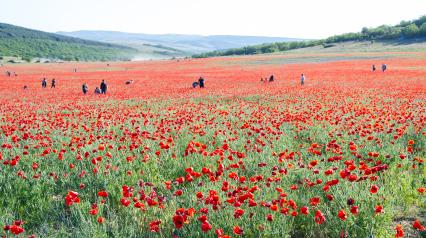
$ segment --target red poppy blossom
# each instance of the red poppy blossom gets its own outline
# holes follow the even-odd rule
[[[180,215],[175,215],[173,218],[173,222],[175,226],[177,229],[181,229],[182,228],[185,221],[184,217]]]
[[[372,185],[370,189],[370,192],[373,194],[377,193],[379,188],[379,187],[375,185]]]
[[[234,226],[233,229],[233,233],[236,235],[242,235],[243,233],[243,229],[239,226]]]
[[[343,219],[343,221],[347,219],[347,216],[345,210],[341,210],[338,212],[338,216],[342,221]]]
[[[420,231],[425,231],[425,227],[422,225],[421,224],[419,220],[417,220],[419,219],[415,220],[413,224],[413,228]]]

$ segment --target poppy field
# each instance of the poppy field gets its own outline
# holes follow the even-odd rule
[[[310,237],[425,237],[426,215],[426,168],[426,53],[373,53],[280,55],[136,62],[38,64],[6,65],[0,68],[0,227],[0,236],[9,237]],[[102,80],[108,84],[107,95],[96,95],[92,92]],[[192,88],[191,84],[201,76],[205,78],[205,88]],[[378,66],[387,63],[388,71],[371,70],[372,63]],[[85,96],[81,91],[82,83],[87,83],[90,92]],[[273,74],[276,81],[266,83],[260,80]],[[41,81],[46,76],[48,88],[41,88]],[[306,76],[305,85],[299,85],[302,72]],[[50,88],[51,78],[56,78],[56,88]],[[7,77],[4,72],[16,72],[17,76]]]

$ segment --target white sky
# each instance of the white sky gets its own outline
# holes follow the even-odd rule
[[[274,36],[306,38],[321,38],[342,33],[360,31],[363,26],[372,27],[384,24],[396,24],[403,20],[411,20],[426,14],[426,0],[0,0],[0,22],[22,26],[51,32],[60,31],[89,30],[107,30],[144,33],[167,33],[211,35],[220,34]]]

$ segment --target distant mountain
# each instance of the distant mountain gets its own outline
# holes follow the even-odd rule
[[[222,35],[205,36],[199,35],[162,34],[150,34],[132,33],[109,31],[76,31],[72,32],[57,32],[58,34],[90,40],[112,43],[130,46],[136,48],[142,52],[140,53],[150,53],[155,58],[156,54],[158,57],[165,56],[185,56],[217,50],[222,50],[265,43],[280,42],[296,41],[301,39],[274,37],[244,36]]]
[[[94,61],[99,60],[122,60],[131,59],[138,51],[132,48],[104,42],[99,42],[71,37],[50,33],[29,29],[4,23],[0,23],[0,56],[11,56],[20,57],[28,61],[33,58],[42,58],[68,60]]]

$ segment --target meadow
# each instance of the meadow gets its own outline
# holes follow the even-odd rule
[[[333,53],[320,54],[282,54],[241,57],[133,62],[40,64],[6,65],[0,68],[0,227],[0,236],[12,237],[305,237],[425,237],[426,215],[426,171],[424,162],[426,155],[426,52]],[[93,91],[103,78],[108,84],[107,95],[95,95]],[[206,89],[192,88],[190,84],[201,76],[205,77]],[[275,74],[276,82],[264,83],[260,79]],[[80,91],[83,83],[88,83],[89,92],[86,96]],[[2,73],[8,70],[17,73],[18,77],[8,77]],[[302,72],[306,75],[305,85],[301,87],[299,79]],[[48,78],[48,88],[41,88],[42,77]],[[49,88],[52,77],[57,81],[56,88]],[[379,69],[382,63],[389,65],[385,73]],[[134,84],[126,85],[126,80],[133,80]],[[371,71],[373,63],[379,70]]]

